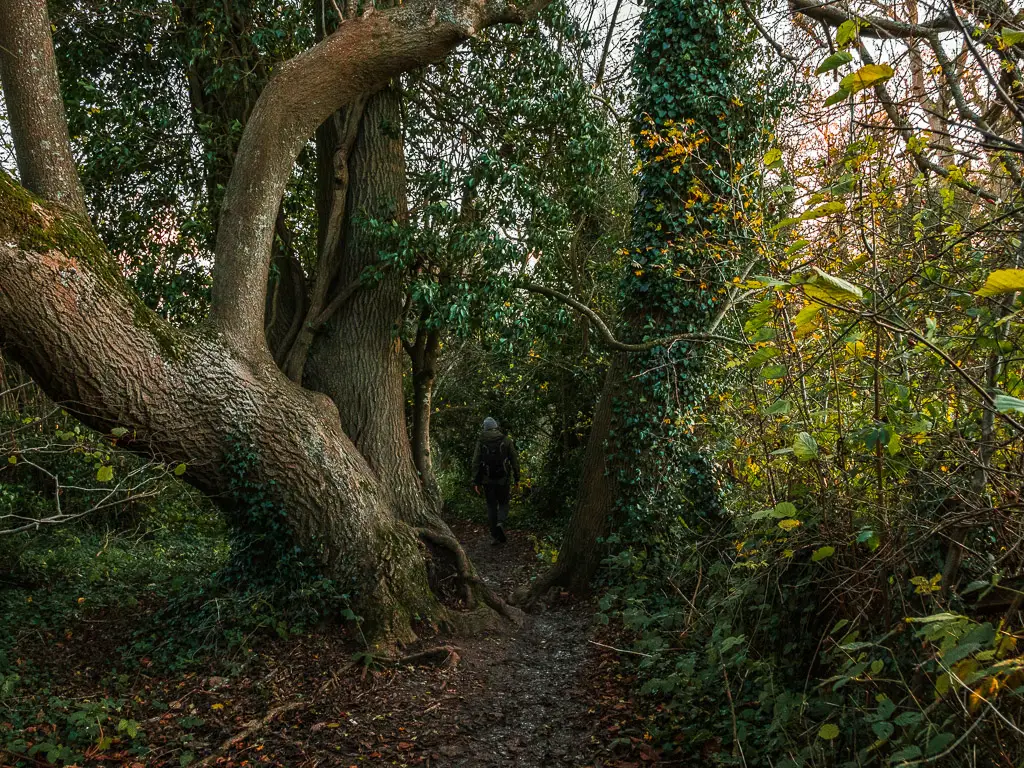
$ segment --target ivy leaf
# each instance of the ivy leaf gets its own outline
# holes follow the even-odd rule
[[[838,726],[832,723],[827,723],[822,725],[818,732],[818,737],[824,740],[833,740],[838,737],[840,732]]]
[[[840,51],[825,58],[817,68],[814,74],[817,75],[823,74],[834,70],[841,66],[850,62],[853,60],[853,55],[847,51]]]
[[[96,480],[100,482],[110,482],[113,478],[113,467],[110,465],[102,465],[97,471],[96,476]]]
[[[866,64],[855,72],[848,75],[840,81],[840,87],[848,89],[851,93],[856,93],[886,81],[894,75],[894,71],[889,64]]]
[[[802,461],[807,461],[818,457],[819,453],[819,449],[817,444],[813,437],[806,432],[800,432],[795,439],[792,448],[795,456]]]
[[[1024,400],[1003,394],[999,394],[993,398],[995,407],[999,413],[1010,413],[1012,412],[1024,414]]]
[[[994,271],[989,274],[983,287],[974,293],[979,296],[988,297],[1024,290],[1024,269],[1005,269]]]
[[[813,553],[811,558],[812,562],[819,562],[834,555],[835,549],[831,546],[823,546]]]

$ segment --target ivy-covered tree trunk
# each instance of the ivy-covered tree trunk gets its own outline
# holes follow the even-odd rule
[[[320,44],[278,67],[256,104],[241,138],[223,200],[215,257],[212,314],[205,326],[186,332],[161,321],[131,290],[85,217],[62,113],[44,0],[0,4],[0,52],[6,101],[20,106],[10,114],[20,167],[31,192],[0,175],[0,340],[52,398],[100,431],[123,426],[126,446],[164,461],[187,463],[184,478],[231,509],[223,492],[238,474],[232,458],[244,453],[247,483],[262,489],[283,512],[286,528],[277,534],[290,537],[352,596],[353,605],[383,642],[410,640],[413,616],[466,628],[511,613],[478,579],[460,546],[422,500],[405,428],[399,341],[390,333],[401,308],[401,295],[385,276],[373,289],[354,296],[349,315],[337,315],[337,334],[354,334],[339,342],[315,379],[325,394],[304,388],[283,373],[267,347],[266,318],[268,277],[279,206],[297,156],[317,127],[333,114],[388,85],[400,72],[441,59],[452,47],[490,24],[522,21],[527,14],[508,3],[412,3],[347,20]],[[430,573],[449,568],[463,588],[455,599],[436,590]],[[387,141],[385,124],[369,120],[366,145]],[[356,253],[341,280],[358,272],[370,255]],[[378,104],[384,113],[395,104],[385,91]],[[47,164],[34,163],[41,152],[50,159]]]
[[[748,161],[759,139],[756,115],[747,105],[751,36],[743,6],[733,0],[646,0],[633,67],[638,93],[633,134],[641,165],[626,268],[620,283],[621,339],[638,344],[676,334],[695,334],[711,330],[726,299],[725,280],[737,271],[740,249],[732,239],[736,198],[731,170]],[[613,529],[623,545],[643,539],[651,555],[682,514],[691,530],[699,530],[703,520],[716,515],[720,494],[712,466],[695,438],[699,408],[707,395],[706,344],[678,341],[619,356],[602,393],[588,442],[585,477],[592,478],[584,485],[555,567],[516,597],[528,602],[557,584],[579,591],[587,587],[604,552],[601,541]]]

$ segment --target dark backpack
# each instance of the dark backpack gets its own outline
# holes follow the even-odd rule
[[[507,477],[507,463],[509,455],[506,438],[481,441],[480,449],[480,461],[482,478],[486,481],[501,481]]]

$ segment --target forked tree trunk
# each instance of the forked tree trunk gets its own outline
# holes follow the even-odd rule
[[[303,383],[338,402],[343,428],[381,479],[401,518],[421,526],[438,522],[418,479],[406,424],[403,379],[405,361],[399,334],[406,274],[403,268],[385,265],[380,279],[365,286],[340,307],[313,342]],[[347,217],[340,243],[342,253],[336,286],[346,286],[357,280],[367,268],[379,266],[387,243],[370,231],[368,221],[405,223],[407,214],[405,157],[401,129],[401,94],[395,87],[375,93],[367,102],[349,165]]]
[[[302,388],[282,374],[266,346],[265,303],[275,219],[296,158],[316,128],[333,112],[384,86],[403,71],[435,61],[484,26],[527,19],[528,13],[502,0],[412,2],[345,21],[334,35],[278,68],[255,107],[240,144],[225,195],[217,240],[212,313],[208,326],[188,333],[158,319],[133,293],[85,219],[60,103],[44,0],[0,3],[0,53],[5,91],[22,174],[50,203],[31,195],[0,172],[0,341],[50,396],[96,429],[128,428],[131,448],[167,462],[187,462],[186,479],[216,499],[230,483],[229,454],[239,443],[253,458],[249,480],[267,489],[285,509],[296,543],[318,556],[326,572],[340,583],[377,636],[389,642],[411,640],[413,615],[466,628],[512,613],[478,580],[461,547],[421,500],[404,423],[399,344],[380,330],[396,320],[395,291],[388,276],[362,300],[359,318],[338,319],[340,334],[355,333],[330,352],[332,360],[321,364],[323,388],[332,398]],[[457,611],[439,601],[428,574],[441,561],[456,573],[468,608],[481,599],[486,606],[477,612]],[[344,430],[351,429],[365,456]]]

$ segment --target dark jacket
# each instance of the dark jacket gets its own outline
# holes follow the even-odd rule
[[[473,485],[506,485],[511,483],[518,484],[520,480],[520,467],[516,447],[512,440],[497,429],[489,429],[481,432],[476,445],[472,461]],[[481,461],[482,446],[494,443],[504,444],[505,457],[505,478],[493,479],[485,477],[485,468]]]

